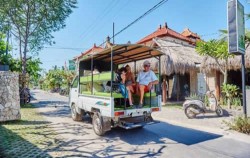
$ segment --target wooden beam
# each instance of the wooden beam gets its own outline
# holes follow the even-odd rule
[[[220,100],[221,85],[220,80],[220,71],[216,71],[216,84],[215,89],[216,87],[215,91],[215,94],[218,101]]]

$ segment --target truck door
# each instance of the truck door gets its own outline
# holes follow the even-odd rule
[[[70,95],[70,103],[74,102],[76,105],[78,100],[78,95],[79,87],[78,89],[79,83],[79,79],[77,75],[73,81],[72,86],[71,84]]]

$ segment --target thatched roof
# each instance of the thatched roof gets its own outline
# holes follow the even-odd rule
[[[220,70],[220,69],[215,59],[214,59],[210,57],[206,56],[205,58],[204,56],[201,66],[201,70],[204,72],[209,72],[213,70]],[[228,63],[228,70],[240,70],[241,68],[241,55],[235,55],[231,58],[229,58]],[[246,50],[245,57],[245,62],[246,68],[250,68],[250,46],[248,46]],[[225,66],[225,61],[221,60],[219,60],[219,64],[222,66]]]
[[[189,72],[195,69],[196,69],[196,62],[197,64],[202,61],[202,57],[198,55],[195,51],[195,47],[194,46],[186,45],[167,40],[168,39],[163,39],[155,38],[154,41],[157,45],[159,50],[164,54],[161,58],[161,74],[164,75],[170,75],[174,73],[185,74],[183,73]],[[151,59],[147,59],[151,62],[152,69],[156,71],[157,71],[159,63],[157,59],[153,58],[149,58]],[[136,71],[142,70],[143,69],[142,65],[143,61],[139,61],[136,65]],[[132,63],[128,64],[132,67],[132,71],[134,69],[134,65],[135,64]]]

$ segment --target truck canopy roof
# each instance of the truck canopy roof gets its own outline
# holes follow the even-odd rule
[[[113,63],[116,64],[122,64],[135,61],[141,60],[153,57],[163,55],[161,54],[163,53],[158,50],[144,45],[134,44],[121,44],[119,45],[115,45],[100,52],[94,52],[86,55],[79,61],[83,61],[90,60],[92,56],[94,61],[95,60],[107,62],[110,62],[111,60],[111,54],[113,50]]]

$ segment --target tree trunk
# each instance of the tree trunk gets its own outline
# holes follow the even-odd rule
[[[231,109],[231,98],[227,98],[227,103],[228,109]]]
[[[220,95],[221,89],[220,85],[221,87],[220,78],[220,71],[216,71],[216,92],[215,90],[216,94],[216,97],[219,102],[220,99]]]
[[[227,84],[228,71],[229,70],[225,69],[224,78],[223,84]]]

